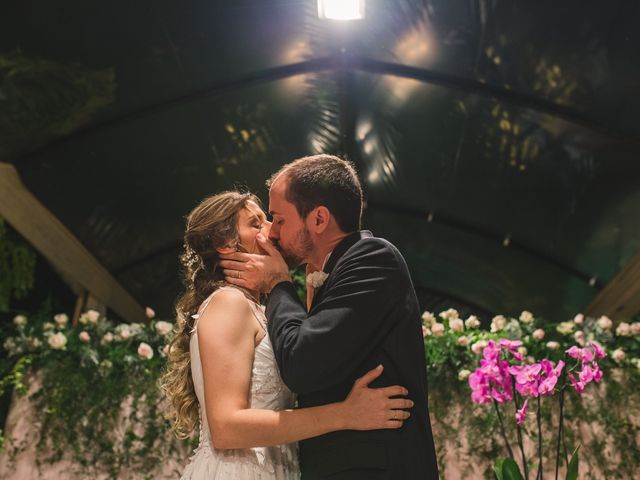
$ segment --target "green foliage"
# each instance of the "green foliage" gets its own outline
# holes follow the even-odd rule
[[[306,278],[304,266],[293,270],[289,273],[291,273],[292,280],[299,298],[303,305],[306,305]]]
[[[19,238],[12,230],[8,230],[2,218],[0,218],[0,312],[9,312],[11,299],[19,299],[24,297],[32,288],[34,284],[34,275],[36,260],[36,256],[32,248]]]
[[[501,466],[502,476],[502,480],[523,480],[523,477],[517,464],[513,459],[508,458],[503,461]]]
[[[579,466],[579,460],[578,453],[579,447],[577,447],[572,455],[571,459],[568,466],[566,475],[565,480],[577,480],[578,476]]]
[[[123,469],[138,472],[151,472],[185,445],[170,433],[170,425],[163,417],[162,396],[157,382],[165,366],[165,352],[171,337],[173,324],[151,320],[146,324],[114,324],[92,310],[82,315],[77,326],[70,326],[67,315],[60,314],[53,317],[44,313],[15,319],[4,346],[9,353],[0,378],[0,387],[14,385],[18,393],[25,394],[27,390],[22,378],[30,371],[41,385],[30,397],[41,425],[39,446],[39,462],[53,462],[70,457],[87,476],[97,472],[107,472],[111,478],[119,478]]]
[[[115,101],[115,69],[92,70],[77,64],[67,65],[47,60],[29,57],[18,51],[0,55],[0,98],[4,107],[0,112],[0,157],[8,159],[25,147],[34,148],[55,136],[67,134],[90,121],[98,111]]]

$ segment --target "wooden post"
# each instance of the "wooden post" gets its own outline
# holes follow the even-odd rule
[[[640,311],[640,252],[606,285],[606,286],[592,301],[587,308],[585,313],[591,316],[596,316],[606,315],[615,320],[623,320],[631,318]]]
[[[31,194],[23,184],[14,166],[0,161],[0,215],[4,218],[26,239],[66,278],[70,279],[83,289],[89,292],[101,303],[107,306],[128,322],[146,322],[144,310],[137,302],[97,260],[65,226]]]

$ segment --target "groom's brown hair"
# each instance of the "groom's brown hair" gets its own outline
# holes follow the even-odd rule
[[[360,182],[353,164],[336,156],[324,154],[319,154],[298,159],[285,165],[268,180],[266,184],[269,188],[278,177],[285,175],[288,183],[285,195],[286,200],[294,204],[300,216],[304,219],[315,208],[319,206],[325,206],[332,214],[343,232],[349,233],[360,229],[363,205],[363,196]]]

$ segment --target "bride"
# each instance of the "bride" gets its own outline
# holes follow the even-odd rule
[[[256,234],[261,233],[267,238],[270,226],[256,196],[247,193],[225,192],[205,199],[188,216],[184,239],[185,251],[181,258],[184,269],[185,292],[177,301],[178,326],[168,352],[169,363],[162,380],[162,387],[169,400],[169,417],[178,436],[186,438],[199,426],[199,444],[184,471],[181,479],[235,479],[298,479],[300,475],[295,442],[337,430],[398,429],[408,417],[412,401],[399,397],[408,395],[406,389],[399,386],[372,389],[367,386],[382,373],[382,365],[369,372],[355,382],[349,396],[342,402],[312,408],[294,409],[295,397],[281,380],[267,332],[264,310],[259,301],[259,292],[241,290],[224,283],[224,274],[217,267],[219,255],[237,251],[258,253]]]

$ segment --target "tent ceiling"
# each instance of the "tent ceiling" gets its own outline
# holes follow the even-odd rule
[[[136,2],[9,2],[0,20],[0,160],[13,162],[28,187],[140,301],[168,314],[178,289],[177,261],[184,216],[204,195],[241,184],[266,197],[264,179],[283,163],[300,156],[321,151],[344,154],[356,162],[365,186],[368,204],[364,225],[396,243],[406,256],[419,290],[486,312],[516,313],[525,307],[557,320],[581,310],[640,248],[640,126],[636,120],[640,109],[640,5],[630,2],[569,1],[565,2],[368,0],[366,20],[341,25],[317,19],[315,0],[209,2],[160,0]]]

